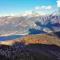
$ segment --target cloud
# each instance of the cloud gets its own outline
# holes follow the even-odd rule
[[[23,16],[32,15],[32,10],[27,10],[21,15]]]
[[[60,0],[57,0],[57,7],[60,7]]]
[[[38,10],[49,10],[53,7],[51,6],[36,6],[35,9]]]

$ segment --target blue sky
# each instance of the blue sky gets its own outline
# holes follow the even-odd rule
[[[39,7],[46,6],[44,7],[50,6],[51,9],[45,9],[47,10],[42,9],[44,10],[38,9],[37,10],[46,12],[50,11],[51,12],[55,11],[57,9],[56,4],[57,6],[56,1],[58,0],[0,0],[0,15],[3,15],[8,14],[8,15],[12,13],[18,13],[16,14],[21,13],[27,10],[31,10],[36,11],[35,7]]]

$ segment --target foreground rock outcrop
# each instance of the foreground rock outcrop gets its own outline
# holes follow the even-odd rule
[[[0,45],[0,60],[60,60],[60,47],[59,47],[55,45],[51,45],[41,44],[36,44],[26,45],[19,43],[17,43],[12,46],[4,45]]]

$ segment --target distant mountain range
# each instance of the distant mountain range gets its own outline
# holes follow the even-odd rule
[[[53,13],[50,15],[45,14],[47,15],[43,15],[39,13],[32,12],[31,14],[27,14],[19,16],[10,16],[0,17],[0,35],[9,34],[13,35],[14,34],[35,34],[35,32],[38,32],[38,33],[42,32],[47,32],[48,33],[53,32],[60,31],[60,13],[59,15],[60,11],[59,13]],[[32,32],[33,30],[34,32]],[[36,33],[36,34],[37,34],[37,33]]]

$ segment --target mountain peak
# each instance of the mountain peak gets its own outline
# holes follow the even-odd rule
[[[36,16],[34,17],[39,16],[47,15],[47,14],[43,12],[39,12],[31,11],[26,11],[21,15],[24,16],[33,16],[31,17]]]

